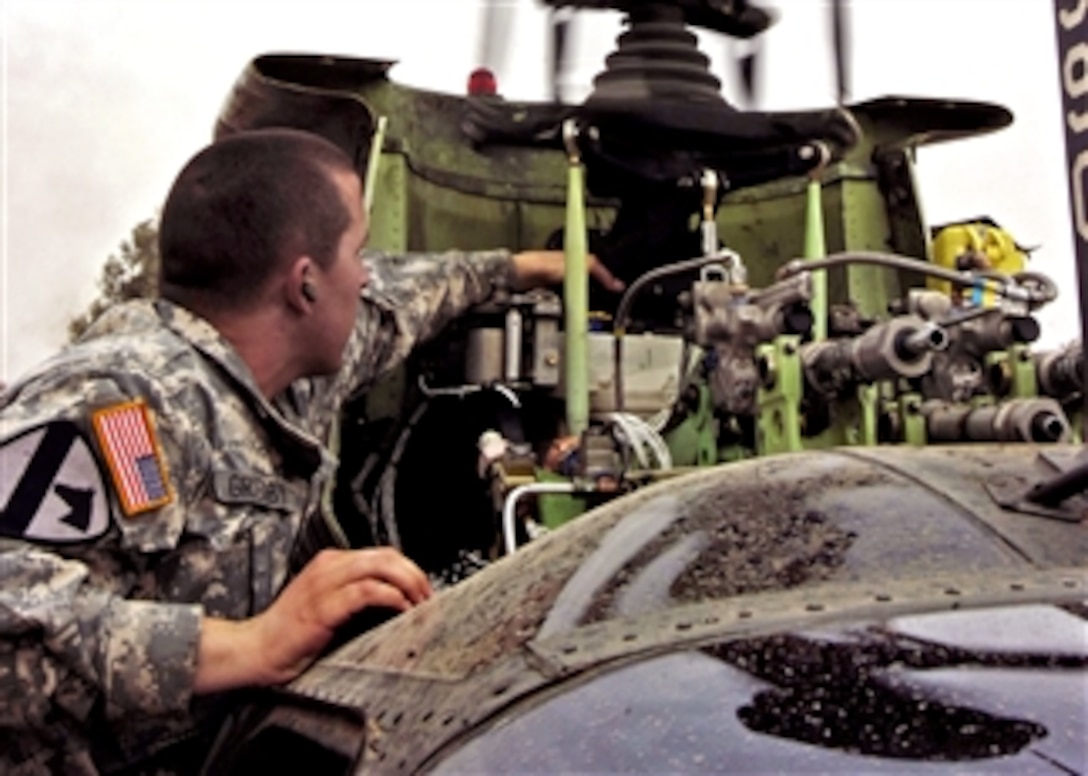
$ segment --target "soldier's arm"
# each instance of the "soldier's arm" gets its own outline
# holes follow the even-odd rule
[[[491,297],[497,289],[511,286],[514,266],[509,251],[451,252],[440,254],[387,255],[382,253],[367,254],[370,282],[364,291],[355,331],[349,343],[345,359],[345,372],[355,384],[366,382],[404,360],[416,345],[431,338],[463,312]]]
[[[553,286],[563,283],[564,257],[560,251],[528,251],[515,254],[500,250],[479,252],[450,252],[439,254],[414,254],[395,256],[376,253],[370,255],[371,283],[364,295],[355,333],[348,347],[344,364],[355,385],[368,381],[402,361],[417,344],[434,336],[459,315],[490,298],[498,289],[523,290],[540,286]],[[589,258],[589,271],[596,280],[610,290],[619,291],[624,286],[594,257]]]
[[[354,612],[373,605],[402,611],[430,597],[431,589],[424,573],[413,563],[392,548],[323,552],[300,573],[268,610],[248,620],[231,621],[203,616],[201,606],[126,600],[91,582],[87,566],[42,550],[23,546],[0,553],[0,728],[29,729],[45,727],[57,707],[81,720],[103,699],[109,713],[152,715],[187,710],[192,696],[240,687],[281,683],[296,676],[315,659],[336,631]]]
[[[430,597],[431,589],[425,574],[412,562],[391,547],[361,550],[326,550],[319,554],[297,575],[268,609],[251,619],[236,622],[212,618],[203,618],[194,688],[196,693],[209,693],[247,686],[262,686],[286,682],[298,675],[312,662],[333,637],[335,630],[353,614],[365,608],[375,606],[402,611]]]
[[[187,709],[191,698],[198,653],[201,610],[200,606],[127,600],[95,581],[86,565],[42,549],[12,542],[0,550],[0,700],[0,727],[31,728],[46,724],[55,706],[80,719],[85,719],[99,699],[105,699],[107,712],[156,714]]]

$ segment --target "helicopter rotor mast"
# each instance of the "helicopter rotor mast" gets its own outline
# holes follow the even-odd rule
[[[742,88],[749,102],[754,104],[756,72],[760,57],[759,36],[777,20],[772,12],[745,0],[734,0],[725,6],[714,0],[537,0],[549,8],[550,42],[549,94],[554,103],[562,103],[561,78],[565,67],[573,25],[574,12],[578,10],[616,10],[628,16],[638,16],[665,8],[673,9],[682,16],[686,24],[719,33],[731,38],[751,42],[747,53],[735,59]],[[514,17],[519,3],[515,0],[482,0],[483,19],[477,59],[480,68],[497,77],[503,72]]]

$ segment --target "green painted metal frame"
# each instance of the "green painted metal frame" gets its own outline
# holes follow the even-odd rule
[[[371,245],[395,251],[506,246],[516,250],[542,246],[559,227],[607,230],[616,214],[612,202],[591,199],[577,204],[585,219],[564,223],[569,194],[568,161],[561,151],[489,149],[485,155],[467,146],[455,114],[456,98],[407,89],[380,78],[360,88],[360,94],[377,114],[389,117],[375,183],[376,193],[371,225]],[[718,230],[726,246],[744,257],[752,287],[770,286],[779,267],[800,256],[849,251],[889,251],[924,259],[929,255],[929,236],[917,189],[914,153],[905,128],[875,116],[859,115],[863,139],[845,158],[821,170],[816,183],[803,178],[786,179],[726,194],[717,213]],[[902,441],[913,446],[927,443],[919,396],[885,391],[886,386],[862,385],[833,404],[831,427],[819,435],[804,437],[802,425],[803,374],[797,337],[782,337],[758,351],[773,378],[759,392],[755,451],[734,443],[719,450],[718,423],[707,386],[695,383],[698,399],[684,421],[665,435],[677,465],[705,465],[741,457],[839,445],[878,444],[878,417],[881,410],[895,416]],[[826,300],[829,305],[852,304],[863,317],[882,316],[907,287],[922,285],[920,276],[873,266],[851,266],[826,271]],[[1036,396],[1035,376],[1024,347],[996,355],[1009,369],[1012,396]],[[383,399],[392,406],[403,384],[395,382]]]
[[[756,436],[757,451],[760,456],[786,452],[794,452],[802,449],[800,404],[803,390],[802,367],[800,357],[800,338],[794,335],[779,336],[773,343],[757,347],[757,355],[767,379],[758,394],[758,426]]]

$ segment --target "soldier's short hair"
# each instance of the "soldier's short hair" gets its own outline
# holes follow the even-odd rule
[[[159,231],[161,295],[196,308],[209,303],[239,308],[253,301],[275,270],[299,255],[308,255],[323,267],[332,263],[340,237],[349,226],[350,216],[331,174],[337,170],[356,174],[350,160],[334,145],[316,135],[293,129],[262,129],[239,133],[213,143],[194,156],[176,178],[162,211]]]

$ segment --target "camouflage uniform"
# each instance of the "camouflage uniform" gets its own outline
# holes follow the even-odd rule
[[[202,748],[207,739],[191,738],[202,720],[214,720],[215,699],[192,699],[201,615],[241,619],[266,609],[288,576],[289,559],[305,515],[311,513],[337,462],[323,445],[344,399],[405,358],[413,346],[506,283],[512,266],[507,251],[398,258],[373,256],[371,278],[339,375],[297,382],[271,403],[262,398],[246,365],[211,325],[166,300],[129,302],[106,313],[85,337],[8,390],[0,401],[0,450],[40,428],[71,421],[91,441],[87,418],[93,409],[142,397],[150,409],[174,495],[167,505],[129,517],[121,513],[113,480],[103,475],[110,518],[97,537],[62,543],[33,542],[11,530],[13,496],[0,514],[0,574],[0,773],[107,773],[161,750],[174,768],[182,751]],[[10,496],[17,474],[5,471]],[[101,459],[101,451],[90,441],[91,457]]]

